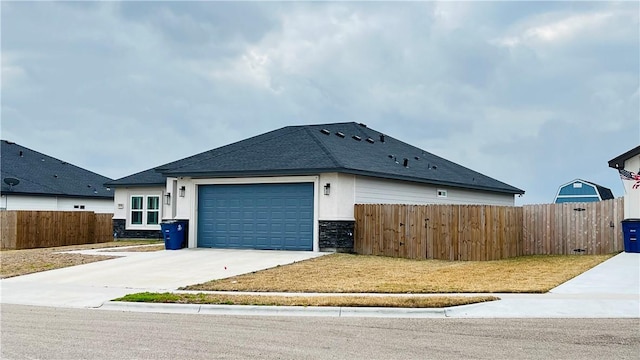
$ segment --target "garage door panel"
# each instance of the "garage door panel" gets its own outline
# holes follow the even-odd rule
[[[261,249],[302,250],[313,250],[313,183],[296,183],[294,184],[254,184],[232,185],[212,185],[200,186],[198,192],[198,247],[215,247]]]

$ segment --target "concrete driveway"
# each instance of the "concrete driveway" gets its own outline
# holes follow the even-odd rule
[[[97,262],[16,277],[0,280],[0,303],[31,305],[65,307],[98,307],[108,300],[131,293],[146,291],[171,291],[179,287],[256,271],[321,256],[326,253],[310,252],[212,249],[185,249],[173,251],[141,252],[104,252],[105,249],[94,250],[74,251],[75,253],[123,256],[116,259]]]

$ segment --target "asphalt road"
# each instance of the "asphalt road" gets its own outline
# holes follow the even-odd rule
[[[1,308],[1,330],[0,359],[277,359],[551,359],[637,359],[640,355],[640,319],[412,319],[289,317],[250,317],[122,312],[100,310],[35,307],[3,304]]]

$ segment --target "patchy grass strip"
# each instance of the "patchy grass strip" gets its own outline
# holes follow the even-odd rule
[[[105,253],[112,252],[151,252],[160,251],[165,249],[165,245],[163,243],[162,245],[144,246],[138,246],[129,248],[121,249],[114,249],[100,251]]]
[[[6,278],[44,271],[117,258],[113,256],[90,255],[59,253],[65,251],[94,249],[159,243],[157,242],[143,241],[119,241],[94,244],[76,245],[47,248],[16,250],[6,250],[0,251],[0,278]]]
[[[173,293],[146,293],[129,294],[113,301],[163,303],[194,304],[241,305],[282,306],[315,306],[348,307],[390,307],[413,308],[440,308],[463,305],[498,300],[499,298],[491,296],[476,296],[472,297],[458,296],[407,297],[403,296],[286,296],[209,294],[201,293],[195,294]]]
[[[608,259],[614,255],[527,256],[495,261],[467,261],[415,260],[374,256],[343,254],[332,254],[316,258],[257,272],[185,287],[182,290],[212,291],[283,292],[352,293],[543,293],[578,275]]]

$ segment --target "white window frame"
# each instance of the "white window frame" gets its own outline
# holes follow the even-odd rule
[[[127,229],[159,230],[162,219],[162,193],[157,193],[133,192],[128,195],[127,218]],[[138,211],[142,213],[142,224],[133,224],[133,211]],[[157,212],[157,224],[148,224],[148,215],[153,212]],[[142,209],[133,209],[133,198],[142,198]],[[157,198],[157,209],[149,209],[149,198]]]
[[[440,198],[447,198],[448,196],[447,190],[441,189],[437,189],[437,197]]]

